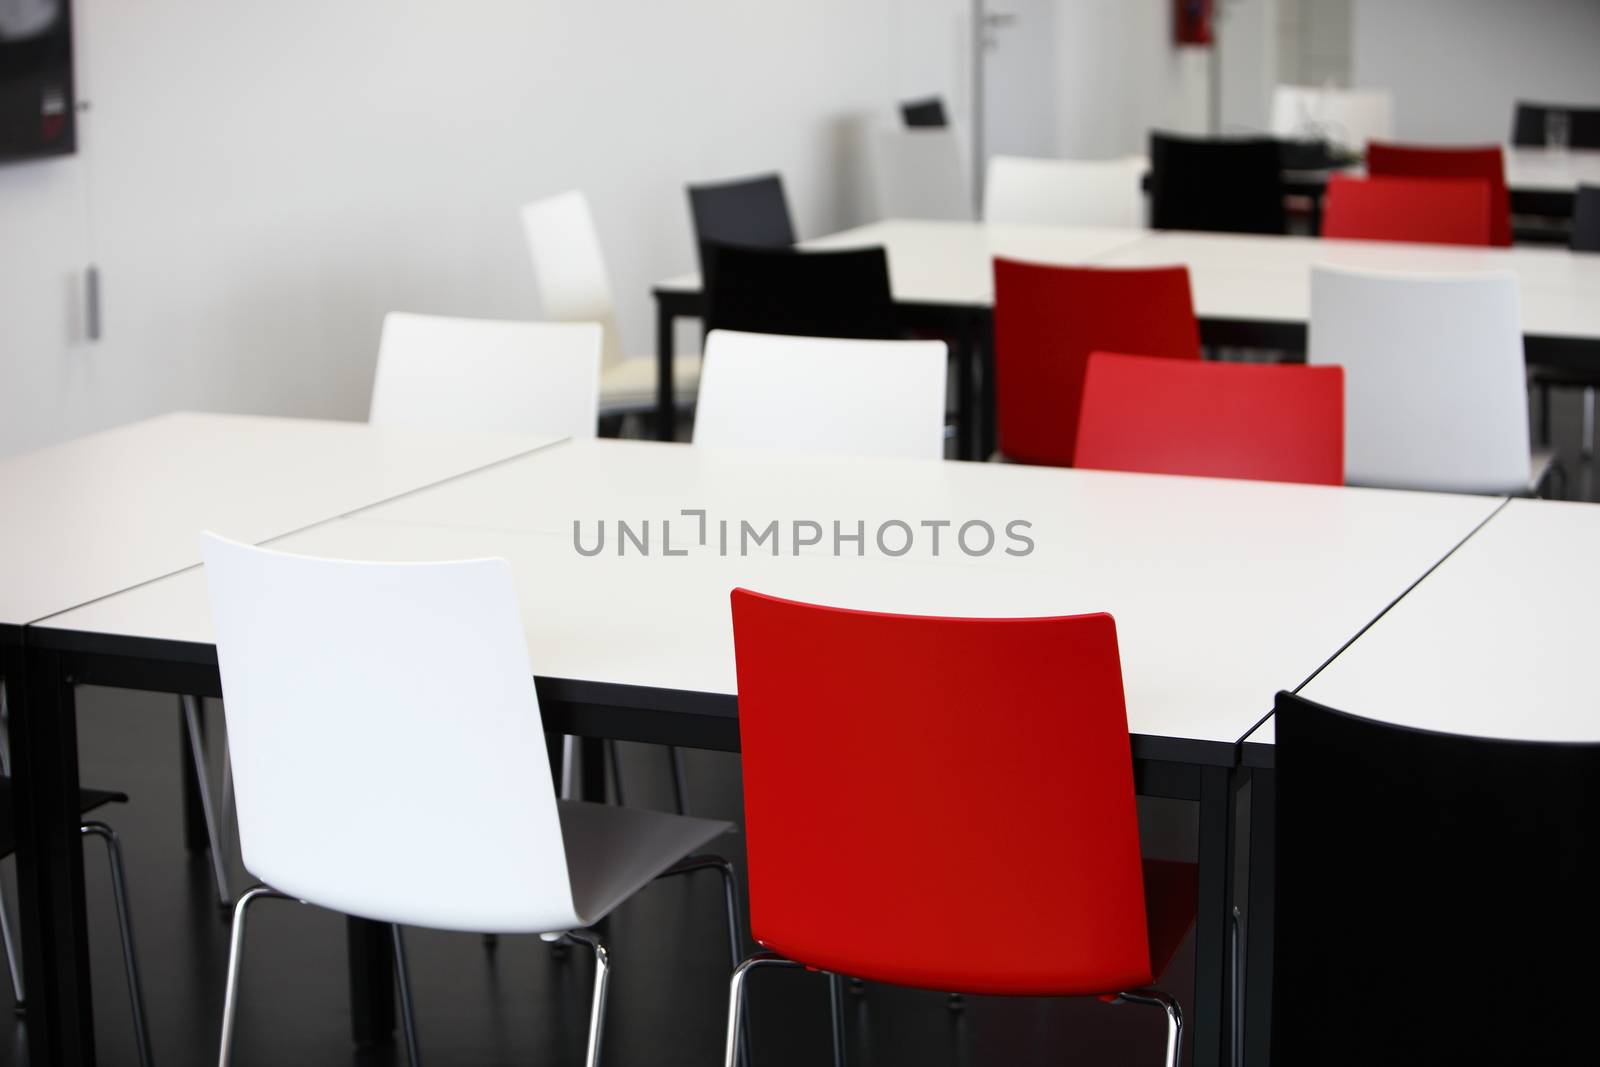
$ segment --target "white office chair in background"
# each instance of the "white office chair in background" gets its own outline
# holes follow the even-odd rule
[[[949,128],[911,128],[885,127],[874,131],[873,168],[880,217],[891,218],[971,221],[974,216],[974,207],[964,150],[956,132]]]
[[[656,812],[556,799],[513,575],[504,560],[427,563],[346,562],[288,555],[205,535],[202,541],[236,782],[240,840],[245,866],[262,884],[242,894],[235,909],[219,1053],[221,1067],[229,1063],[249,907],[265,897],[284,897],[392,926],[408,1057],[416,1067],[418,1042],[401,925],[474,932],[527,933],[589,945],[597,961],[586,1063],[599,1062],[608,973],[607,950],[589,928],[654,879],[706,868],[722,872],[733,963],[740,961],[736,892],[731,867],[718,857],[692,855],[731,824]]]
[[[1301,86],[1281,84],[1274,88],[1271,107],[1270,129],[1274,135],[1290,139],[1324,140],[1353,153],[1364,152],[1368,141],[1387,141],[1393,138],[1393,95],[1386,90]]]
[[[1531,457],[1519,293],[1514,275],[1502,272],[1462,275],[1424,275],[1350,270],[1318,265],[1312,270],[1308,362],[1343,365],[1346,387],[1345,471],[1348,484],[1458,492],[1525,494],[1536,490],[1548,469],[1548,456]]]
[[[610,281],[598,234],[586,196],[582,191],[571,191],[524,205],[520,211],[533,263],[544,319],[556,322],[600,322],[605,332],[600,382],[600,406],[603,416],[653,411],[656,400],[657,366],[654,356],[627,356],[621,344]],[[688,353],[676,358],[673,369],[674,393],[679,405],[693,405],[698,384],[699,358]]]
[[[705,447],[777,450],[818,455],[936,459],[943,458],[947,348],[942,341],[883,341],[768,335],[719,330],[708,334],[693,443]]]
[[[1096,161],[1042,159],[997,155],[989,159],[984,192],[983,221],[990,223],[1036,225],[1142,227],[1146,221],[1145,196],[1141,185],[1150,163],[1142,156]]]
[[[457,318],[394,312],[385,317],[369,415],[370,423],[445,430],[541,434],[590,439],[596,434],[603,328],[599,323],[537,323]]]

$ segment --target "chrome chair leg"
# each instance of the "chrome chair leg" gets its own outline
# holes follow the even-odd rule
[[[609,955],[599,937],[590,930],[576,930],[566,932],[565,938],[569,941],[590,946],[594,953],[596,962],[596,970],[586,1060],[586,1067],[598,1067],[600,1060],[609,973]]]
[[[150,1067],[152,1059],[141,980],[139,975],[125,875],[119,839],[115,831],[104,823],[89,821],[80,826],[81,835],[99,837],[106,847],[111,876],[113,895],[117,913],[140,1067]]]
[[[1118,993],[1112,1003],[1130,1003],[1159,1008],[1165,1012],[1167,1020],[1167,1039],[1164,1063],[1168,1067],[1179,1067],[1180,1063],[1183,1025],[1181,1009],[1177,1001],[1166,993],[1152,989]]]
[[[292,899],[266,885],[257,885],[240,895],[234,907],[234,911],[218,1059],[218,1067],[228,1067],[231,1059],[231,1047],[236,1017],[238,988],[246,928],[246,917],[250,905],[258,900],[267,898]]]
[[[397,924],[391,924],[396,973],[403,1024],[403,1029],[409,1067],[421,1067],[421,1063],[408,960],[402,927]]]
[[[745,987],[749,973],[760,966],[800,968],[801,964],[770,953],[760,953],[745,960],[735,968],[730,980],[728,1023],[725,1046],[724,1067],[738,1067],[740,1044],[739,1036],[744,1032]]]
[[[210,788],[205,747],[200,724],[201,698],[185,694],[181,699],[194,767],[194,771],[207,835],[208,847],[220,906],[227,909],[231,904],[231,892],[217,814],[215,810]]]
[[[0,678],[0,774],[10,777],[11,773],[10,747],[9,736],[9,710],[7,700],[7,686],[4,678]]]
[[[844,1017],[844,978],[836,973],[829,973],[830,1009],[832,1033],[832,1046],[834,1067],[846,1067],[846,1039]]]
[[[606,738],[603,742],[606,760],[612,777],[616,805],[620,807],[626,806],[624,789],[617,744],[612,738]]]
[[[1591,459],[1595,456],[1596,442],[1596,389],[1591,386],[1585,388],[1583,393],[1582,422],[1580,454],[1583,458]]]
[[[2,940],[14,995],[14,1009],[19,1015],[24,1011],[26,998],[20,958],[10,923],[9,910],[2,887],[0,889],[0,940]]]
[[[570,800],[575,798],[574,769],[576,765],[577,752],[576,747],[576,738],[571,735],[564,735],[562,741],[562,753],[560,786],[559,795],[561,799]]]
[[[671,774],[677,813],[681,815],[688,815],[688,805],[685,762],[682,750],[675,746],[668,746]]]

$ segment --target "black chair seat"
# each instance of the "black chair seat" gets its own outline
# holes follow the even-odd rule
[[[16,847],[14,827],[15,823],[12,782],[8,776],[0,779],[0,859],[14,852]],[[127,795],[120,792],[88,789],[80,789],[78,809],[81,816],[109,803],[127,803]]]

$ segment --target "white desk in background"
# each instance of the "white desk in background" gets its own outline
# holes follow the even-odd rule
[[[343,422],[181,413],[140,422],[0,461],[0,495],[6,514],[0,525],[0,678],[6,683],[15,774],[19,882],[29,1018],[30,1062],[92,1064],[94,1046],[83,898],[82,852],[79,837],[77,743],[72,687],[59,672],[60,659],[32,642],[40,620],[198,564],[201,528],[229,529],[242,539],[261,542],[549,445],[555,438],[441,433]],[[198,693],[192,670],[171,676],[171,693]],[[362,942],[382,946],[387,934]]]

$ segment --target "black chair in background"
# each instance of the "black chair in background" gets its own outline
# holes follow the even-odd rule
[[[723,329],[761,333],[843,338],[892,339],[898,336],[897,318],[890,286],[887,255],[883,248],[814,252],[707,243],[701,251],[705,260],[706,330]]]
[[[1558,104],[1518,102],[1516,106],[1511,143],[1517,146],[1530,147],[1542,147],[1547,145],[1549,136],[1549,117],[1551,113],[1564,113],[1567,117],[1567,147],[1586,149],[1600,149],[1600,106],[1574,106]]]
[[[913,128],[946,128],[949,124],[947,114],[942,97],[937,96],[901,102],[900,106],[905,126]]]
[[[1574,207],[1571,246],[1574,251],[1587,252],[1600,252],[1600,186],[1580,185],[1576,192]]]
[[[702,272],[706,269],[704,248],[710,244],[766,248],[789,248],[795,243],[796,236],[781,176],[776,173],[725,182],[689,186],[688,193],[697,247],[700,251]]]
[[[1480,1065],[1577,1063],[1594,1059],[1593,1005],[1600,994],[1600,833],[1600,744],[1528,743],[1443,734],[1381,724],[1280,693],[1276,705],[1276,907],[1271,1062],[1306,1067],[1363,1063]]]
[[[1596,416],[1597,391],[1600,387],[1600,371],[1577,367],[1537,364],[1530,366],[1530,384],[1536,389],[1539,402],[1541,444],[1547,448],[1551,443],[1551,391],[1558,388],[1579,389],[1583,390],[1580,453],[1583,458],[1592,458],[1600,444],[1596,440],[1597,421]],[[1576,192],[1572,222],[1571,247],[1575,252],[1600,253],[1600,186],[1580,186]]]
[[[1234,139],[1193,138],[1154,132],[1150,138],[1151,180],[1151,215],[1153,228],[1245,233],[1282,234],[1286,230],[1280,142],[1270,138]]]

